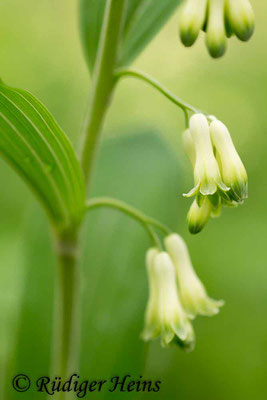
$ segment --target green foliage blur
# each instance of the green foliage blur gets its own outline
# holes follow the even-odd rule
[[[201,36],[193,49],[184,49],[178,39],[176,14],[133,65],[150,73],[185,100],[218,116],[228,127],[249,174],[249,199],[237,209],[224,211],[219,219],[211,221],[200,235],[192,236],[187,232],[186,215],[190,202],[181,195],[192,187],[192,170],[181,148],[181,133],[184,128],[183,113],[143,83],[131,80],[120,83],[104,127],[103,144],[97,163],[93,194],[120,197],[166,223],[183,235],[189,247],[195,268],[211,296],[225,299],[226,304],[219,315],[213,318],[199,318],[194,322],[197,338],[196,350],[187,355],[177,348],[161,349],[158,342],[146,347],[139,338],[147,296],[147,284],[144,263],[145,252],[150,244],[146,234],[136,223],[113,211],[96,210],[86,220],[82,260],[83,319],[81,373],[83,377],[105,379],[116,374],[156,378],[162,381],[161,391],[151,397],[207,400],[266,399],[267,351],[267,268],[266,223],[267,119],[266,107],[267,57],[265,46],[267,39],[267,3],[253,1],[256,14],[256,31],[250,42],[244,44],[231,38],[225,57],[215,61],[209,58]],[[53,294],[55,264],[49,227],[40,205],[26,186],[5,162],[0,161],[0,260],[1,268],[0,293],[0,397],[11,399],[37,399],[33,389],[25,395],[14,393],[9,380],[18,373],[25,373],[34,378],[49,373],[51,327],[53,316]],[[2,0],[0,7],[0,77],[9,85],[30,90],[46,105],[78,149],[80,129],[88,98],[90,82],[79,39],[77,2],[70,0]],[[101,400],[111,397],[104,392],[98,396]],[[4,385],[8,395],[3,395]]]

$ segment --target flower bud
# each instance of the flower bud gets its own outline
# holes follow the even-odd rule
[[[224,22],[224,0],[209,0],[208,23],[207,28],[206,41],[207,47],[211,56],[215,58],[221,57],[225,53],[226,47],[226,34]]]
[[[179,27],[181,40],[183,44],[187,47],[192,46],[196,40],[202,27],[203,27],[205,21],[206,15],[207,0],[186,0],[182,8],[180,16]]]
[[[227,191],[229,190],[222,181],[218,164],[215,158],[211,141],[209,127],[207,119],[203,114],[194,114],[190,120],[190,129],[196,152],[196,160],[194,170],[194,176],[195,186],[189,193],[184,195],[186,197],[190,197],[199,193],[205,196],[214,194],[218,189],[222,191]]]
[[[190,208],[187,216],[188,226],[190,233],[195,234],[199,233],[204,227],[208,221],[211,213],[211,204],[208,199],[209,198],[205,197],[202,202],[200,206],[197,203],[196,199],[195,199]]]
[[[142,336],[145,341],[161,336],[161,342],[164,347],[172,342],[177,335],[178,341],[185,342],[188,346],[192,336],[192,330],[189,322],[179,300],[176,283],[175,270],[172,262],[169,256],[166,252],[159,252],[154,249],[148,251],[147,260],[147,267],[149,283],[149,299],[146,311],[145,320],[145,328]]]
[[[245,41],[249,40],[252,35],[254,31],[255,23],[255,19],[253,10],[249,0],[226,0],[226,18],[232,30],[240,40]]]
[[[179,284],[181,301],[187,313],[190,318],[195,318],[198,314],[207,316],[211,316],[217,314],[220,308],[224,303],[222,300],[218,301],[209,298],[203,285],[194,270],[191,261],[187,247],[183,239],[177,234],[172,234],[165,238],[165,246],[175,266]]]
[[[216,153],[219,163],[223,180],[226,185],[231,188],[227,194],[232,201],[240,202],[247,197],[248,182],[247,178],[247,174],[244,166],[236,150],[229,132],[226,126],[221,122],[216,120],[211,123],[210,128],[211,133],[212,141],[216,149]]]

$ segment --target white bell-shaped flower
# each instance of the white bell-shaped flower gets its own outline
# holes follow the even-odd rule
[[[205,22],[207,5],[207,0],[186,0],[182,6],[179,23],[179,28],[181,40],[183,44],[187,47],[192,46],[196,40]]]
[[[246,170],[236,150],[234,145],[230,134],[226,126],[222,122],[215,120],[210,124],[210,129],[212,140],[216,150],[216,154],[220,168],[222,177],[224,182],[230,189],[228,193],[227,193],[230,198],[230,200],[234,200],[236,202],[240,202],[247,197],[248,187],[248,180]]]
[[[179,299],[176,282],[175,269],[169,255],[165,252],[160,252],[155,249],[150,249],[147,254],[147,267],[149,283],[149,297],[145,317],[145,327],[142,336],[145,341],[159,337],[163,346],[166,346],[177,339],[178,344],[183,343],[185,347],[189,348],[194,339],[193,330],[185,312],[183,309]]]
[[[210,136],[209,124],[206,117],[202,114],[194,114],[190,119],[190,131],[193,140],[196,153],[196,160],[194,168],[194,175],[195,187],[188,193],[183,196],[190,197],[197,195],[209,196],[214,195],[217,191],[226,192],[230,189],[223,183],[218,164],[214,154]]]
[[[249,40],[252,35],[254,31],[255,25],[255,18],[254,14],[253,9],[249,0],[226,0],[225,8],[226,18],[227,23],[230,29],[240,40],[245,41]]]
[[[206,34],[206,44],[208,49],[211,56],[215,58],[221,57],[225,53],[226,47],[226,39],[225,20],[224,16],[225,0],[209,0],[208,11],[208,20]]]
[[[183,239],[177,234],[172,234],[165,238],[165,246],[174,264],[178,278],[181,302],[189,317],[194,319],[198,314],[201,315],[211,316],[218,313],[220,308],[224,303],[222,300],[218,301],[211,299],[207,294],[205,288],[193,269],[189,253],[186,245]]]

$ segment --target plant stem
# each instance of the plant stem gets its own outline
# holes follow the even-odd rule
[[[115,76],[117,80],[123,77],[134,77],[144,81],[153,87],[157,90],[172,102],[179,107],[184,111],[186,120],[188,119],[187,110],[191,111],[195,113],[199,113],[203,111],[201,111],[187,103],[182,100],[175,95],[168,89],[148,74],[144,72],[137,70],[133,68],[120,68],[115,71]]]
[[[88,187],[90,187],[92,176],[92,168],[98,143],[103,120],[107,109],[114,85],[114,70],[116,63],[118,50],[118,46],[122,24],[125,0],[108,0],[107,2],[97,58],[93,75],[91,93],[89,108],[87,117],[86,117],[81,158],[81,163]]]
[[[78,262],[78,242],[76,233],[72,233],[71,236],[60,236],[56,237],[56,250],[58,259],[56,303],[55,326],[55,341],[53,354],[54,360],[52,373],[63,378],[68,378],[70,374],[74,373],[78,365],[80,334],[80,274]],[[64,398],[63,393],[61,398]]]

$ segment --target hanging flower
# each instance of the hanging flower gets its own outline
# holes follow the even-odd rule
[[[217,301],[210,298],[207,294],[205,288],[195,272],[193,268],[187,247],[183,239],[177,234],[172,234],[165,238],[165,245],[175,267],[178,279],[179,285],[181,302],[189,317],[194,318],[198,315],[212,316],[218,313],[220,307],[225,303],[221,300]]]
[[[183,134],[183,140],[184,148],[191,162],[194,172],[194,188],[183,196],[188,197],[196,196],[190,208],[187,218],[190,232],[194,234],[201,231],[208,221],[210,216],[215,218],[221,214],[222,206],[235,207],[240,204],[247,198],[248,186],[247,174],[244,166],[235,148],[228,130],[224,124],[213,117],[209,117],[212,121],[210,126],[206,117],[202,114],[196,114],[191,117],[188,129]]]
[[[215,119],[210,126],[211,138],[216,150],[216,155],[220,168],[222,177],[224,182],[230,189],[228,193],[229,199],[237,202],[241,202],[247,197],[248,189],[248,180],[246,170],[236,150],[234,145],[230,134],[226,126],[221,122]]]
[[[190,233],[195,234],[200,232],[204,227],[208,221],[210,217],[212,208],[211,204],[208,198],[204,198],[200,206],[198,204],[196,200],[194,200],[191,206],[187,215],[188,226]]]
[[[220,57],[225,53],[227,38],[235,34],[240,40],[245,41],[251,37],[254,31],[255,23],[253,10],[249,0],[185,0],[181,8],[179,23],[179,27],[180,37],[183,44],[188,47],[193,45],[197,39],[201,30],[206,31],[206,45],[211,56],[215,58]]]
[[[187,47],[192,46],[196,40],[198,36],[200,31],[205,23],[206,15],[207,0],[187,0],[183,5],[181,11],[179,29],[180,27],[180,36],[183,44]]]
[[[251,4],[249,0],[226,0],[225,5],[225,14],[228,27],[229,31],[237,36],[240,40],[245,41],[249,40],[252,35],[254,31],[255,23],[255,19],[253,10]]]
[[[145,327],[142,336],[145,341],[160,337],[162,346],[166,346],[175,340],[187,348],[191,348],[194,341],[194,333],[191,325],[184,311],[180,302],[176,283],[175,270],[172,262],[169,256],[166,252],[160,252],[155,249],[149,249],[146,260],[149,283],[149,297],[145,317]]]
[[[209,124],[207,118],[202,114],[194,114],[190,120],[190,133],[191,133],[196,153],[196,159],[194,169],[194,176],[195,186],[190,192],[184,195],[186,197],[191,197],[195,195],[200,196],[211,196],[217,193],[217,192],[222,193],[226,192],[230,189],[223,183],[220,172],[219,167],[214,154],[210,136]]]
[[[216,58],[220,57],[225,53],[226,47],[226,33],[224,21],[224,0],[209,0],[208,11],[208,18],[206,34],[206,44],[209,52],[212,57]]]

